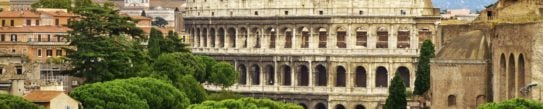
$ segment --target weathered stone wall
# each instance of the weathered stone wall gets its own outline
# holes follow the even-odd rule
[[[487,87],[489,82],[489,76],[487,72],[488,65],[486,61],[482,60],[436,60],[431,66],[431,89],[432,95],[431,99],[432,103],[431,108],[436,109],[476,109],[477,106],[482,104],[487,101],[486,97],[490,95],[487,94]],[[449,97],[454,97],[455,100],[449,101]]]

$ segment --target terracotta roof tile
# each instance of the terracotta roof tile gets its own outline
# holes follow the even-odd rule
[[[61,94],[65,92],[59,91],[32,91],[32,92],[24,96],[25,99],[30,101],[33,102],[49,102],[56,97]]]
[[[65,33],[71,30],[70,28],[62,26],[29,26],[27,27],[0,27],[0,33]]]

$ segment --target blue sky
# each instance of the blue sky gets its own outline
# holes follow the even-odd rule
[[[476,10],[480,10],[484,9],[484,7],[490,4],[492,4],[496,2],[496,0],[433,0],[433,3],[435,7],[440,8],[443,10],[446,9],[461,9],[466,8],[470,9],[474,11]]]

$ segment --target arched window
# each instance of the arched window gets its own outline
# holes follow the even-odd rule
[[[202,36],[201,37],[201,32],[199,28],[196,29],[196,34],[195,39],[196,40],[195,43],[196,41],[195,45],[194,43],[195,47],[199,47],[200,45],[200,39]]]
[[[277,33],[276,35],[276,30],[272,28],[268,30],[271,32],[269,32],[270,36],[269,48],[275,48],[276,44],[276,39],[277,35],[276,37]]]
[[[309,70],[306,66],[302,65],[300,67],[299,65],[298,76],[298,85],[301,86],[308,86],[309,82]]]
[[[252,33],[254,36],[253,40],[254,38],[254,48],[260,48],[261,46],[261,36],[259,31],[258,30],[260,29],[256,28],[253,28]]]
[[[410,46],[410,33],[408,29],[400,29],[400,31],[398,31],[397,42],[398,40],[397,44],[397,48],[409,48]]]
[[[432,37],[432,32],[428,29],[420,29],[419,32],[419,47],[422,46],[423,42],[426,40],[428,40],[432,38],[431,35]]]
[[[309,29],[308,29],[304,27],[302,29],[301,36],[302,34],[301,39],[301,44],[300,42],[301,46],[299,47],[304,48],[308,48],[309,46],[309,42],[310,38],[309,40],[310,36]]]
[[[322,28],[320,28],[318,33],[319,39],[318,47],[321,48],[326,48],[327,46],[327,33],[326,29]]]
[[[500,81],[499,79],[500,85],[499,84],[500,89],[500,93],[502,93],[501,95],[497,95],[500,96],[502,98],[506,99],[507,94],[506,89],[507,91],[507,75],[506,77],[507,73],[506,68],[507,68],[506,63],[506,59],[505,54],[502,54],[500,57],[500,69],[499,67],[500,71],[499,73]]]
[[[237,34],[235,29],[233,28],[232,28],[228,29],[228,31],[229,39],[228,37],[229,41],[228,42],[230,46],[230,47],[235,48],[236,46],[236,36]]]
[[[400,67],[397,69],[397,73],[400,73],[400,75],[404,81],[406,87],[410,87],[410,73],[408,68],[404,67]]]
[[[377,32],[378,41],[377,42],[376,48],[388,48],[388,39],[389,35],[388,31],[384,28],[379,28],[379,30]]]
[[[327,72],[326,68],[322,65],[318,65],[315,70],[316,71],[315,74],[316,81],[315,81],[317,86],[326,86],[327,84],[328,79],[327,78]]]
[[[368,40],[367,35],[368,37],[367,33],[367,30],[366,30],[362,28],[358,28],[356,32],[356,46],[360,46],[367,47],[367,38]]]
[[[291,29],[286,29],[284,33],[285,35],[285,43],[284,48],[292,48],[292,43],[293,33]]]
[[[287,86],[290,85],[291,85],[291,68],[289,66],[285,65],[284,67],[283,65],[283,72],[282,76],[283,82],[282,80],[283,85]]]
[[[211,47],[217,47],[215,46],[216,40],[216,32],[214,28],[213,27],[210,31],[210,43]]]
[[[513,54],[510,54],[509,58],[508,69],[508,88],[509,98],[511,99],[515,97],[515,92],[516,94],[515,87],[515,58]]]
[[[360,66],[356,68],[356,78],[355,76],[356,83],[356,87],[366,87],[367,85],[367,76],[365,68],[361,66]]]
[[[245,28],[241,28],[240,31],[241,47],[246,48],[248,47],[248,36],[247,29]]]
[[[246,80],[247,74],[246,75],[247,71],[245,65],[239,65],[238,70],[240,73],[240,79],[239,84],[241,85],[245,85],[246,84]]]
[[[517,89],[521,89],[521,88],[525,87],[526,83],[525,85],[525,65],[524,58],[523,54],[520,54],[518,60],[518,76],[517,87],[518,85]]]
[[[336,87],[345,87],[346,85],[346,71],[344,67],[340,66],[338,66],[336,70]]]
[[[346,48],[347,46],[346,42],[346,38],[347,34],[346,29],[345,29],[342,27],[341,27],[337,29],[336,32],[337,36],[336,37],[336,42],[337,40],[336,46],[339,48]]]
[[[325,107],[327,106],[322,103],[319,103],[315,105],[314,109],[328,109]]]
[[[448,98],[448,106],[456,106],[456,102],[457,104],[456,100],[456,96],[454,95],[449,95]]]
[[[219,38],[218,45],[219,48],[224,48],[225,46],[225,32],[223,28],[220,28],[218,33],[219,37],[218,35]]]
[[[345,109],[345,107],[343,105],[339,104],[335,106],[335,109]]]
[[[388,87],[388,72],[386,68],[382,67],[378,67],[376,71],[376,87]]]
[[[356,104],[355,109],[366,109],[365,106],[364,106],[360,104],[358,105],[357,106]]]
[[[255,64],[256,65],[252,65],[251,68],[251,79],[252,85],[259,85],[260,83],[260,68],[259,66]]]
[[[203,40],[202,38],[203,46],[204,47],[208,47],[207,42],[208,32],[207,28],[204,28],[203,31],[203,38],[202,36]]]
[[[267,75],[267,79],[266,83],[269,85],[274,85],[275,81],[275,70],[273,66],[271,65],[267,65],[266,68]]]

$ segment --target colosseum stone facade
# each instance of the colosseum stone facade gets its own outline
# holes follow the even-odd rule
[[[436,37],[439,18],[439,9],[434,9],[430,0],[187,0],[187,8],[184,18],[185,31],[191,35],[192,53],[211,56],[219,60],[231,62],[240,73],[239,83],[228,89],[251,96],[269,98],[282,101],[298,103],[308,109],[368,109],[381,108],[388,94],[388,87],[395,72],[399,73],[407,83],[408,90],[413,90],[414,86],[416,63],[421,42],[425,40],[440,41]],[[208,90],[221,90],[217,87],[208,86]]]

